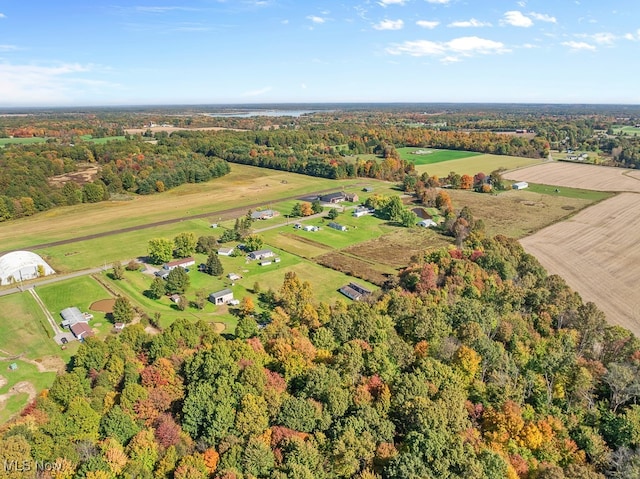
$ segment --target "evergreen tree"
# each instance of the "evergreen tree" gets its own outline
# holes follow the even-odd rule
[[[223,267],[217,254],[218,253],[211,253],[207,259],[206,266],[206,270],[207,274],[214,276],[220,276],[224,273]]]
[[[114,304],[112,314],[114,322],[130,323],[133,319],[134,312],[133,307],[130,302],[128,298],[119,295]]]

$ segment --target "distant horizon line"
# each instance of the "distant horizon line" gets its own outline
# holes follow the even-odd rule
[[[503,101],[422,101],[418,102],[402,101],[328,101],[326,102],[277,102],[201,103],[157,103],[125,104],[63,105],[45,105],[41,106],[29,105],[0,106],[0,111],[7,112],[22,111],[65,110],[113,109],[192,108],[235,108],[274,109],[297,107],[322,107],[349,106],[353,107],[370,106],[466,106],[519,106],[544,107],[640,107],[640,103],[601,103],[571,102],[567,103],[557,102],[525,102]]]

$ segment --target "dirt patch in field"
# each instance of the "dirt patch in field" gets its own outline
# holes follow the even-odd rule
[[[219,334],[223,332],[226,328],[226,326],[224,323],[214,322],[212,325],[214,329],[215,332]]]
[[[65,174],[53,176],[48,179],[48,183],[52,186],[57,187],[62,187],[66,182],[73,181],[77,183],[81,186],[94,180],[97,176],[99,170],[99,166],[87,166],[76,172],[65,173]]]
[[[4,387],[7,384],[7,380],[4,376],[0,376],[0,388]]]
[[[369,263],[355,257],[339,252],[332,252],[316,257],[315,260],[318,264],[370,282],[379,286],[383,285],[387,278],[384,273],[377,269]]]
[[[25,381],[21,381],[12,386],[7,393],[0,395],[0,409],[4,408],[4,404],[7,400],[13,396],[18,394],[25,393],[28,395],[27,403],[31,402],[36,396],[36,392],[35,388],[31,382]]]
[[[552,162],[524,168],[503,174],[505,179],[534,183],[583,189],[599,191],[640,192],[640,179],[637,171],[620,168],[564,162]]]
[[[636,214],[640,207],[640,194],[623,193],[588,208],[569,219],[540,230],[536,234],[520,240],[527,253],[533,254],[550,273],[558,274],[587,301],[593,301],[606,315],[608,322],[625,327],[633,332],[636,336],[640,336],[640,296],[637,292],[637,285],[640,281],[640,249],[636,247],[640,240],[640,215]]]
[[[115,299],[104,299],[95,302],[90,305],[90,309],[94,311],[98,311],[106,313],[113,313],[113,307],[115,303]]]

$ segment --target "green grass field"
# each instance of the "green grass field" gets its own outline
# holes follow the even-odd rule
[[[84,141],[90,142],[98,144],[102,144],[115,140],[125,140],[125,136],[116,136],[97,138],[93,138],[92,135],[82,135],[80,138]]]
[[[303,196],[314,191],[332,189],[339,190],[344,186],[352,186],[363,183],[363,179],[331,180],[243,165],[232,164],[230,175],[204,183],[186,184],[161,194],[137,197],[130,201],[111,201],[57,208],[29,217],[0,224],[0,242],[3,250],[23,249],[36,244],[60,240],[154,222],[198,214],[211,213],[209,220],[217,222],[216,212],[233,208],[240,208],[255,203],[267,205],[275,203],[283,197],[297,195]],[[15,231],[28,231],[29,235],[16,235]],[[367,184],[378,185],[376,180],[366,180]]]
[[[29,292],[24,292],[0,297],[0,359],[0,377],[6,380],[7,384],[0,388],[0,395],[10,393],[4,405],[0,402],[0,423],[3,423],[26,406],[29,396],[25,391],[16,395],[8,391],[19,382],[29,382],[36,392],[51,386],[55,377],[55,372],[39,371],[37,362],[47,369],[53,365],[61,366],[68,362],[73,354],[77,351],[78,343],[70,343],[65,350],[61,350],[51,338],[53,333],[42,311]],[[14,371],[8,369],[9,364],[16,362],[18,369]]]
[[[631,136],[640,134],[640,128],[633,126],[621,126],[617,125],[619,126],[613,126],[612,128],[614,132],[614,134],[624,134],[631,135]]]
[[[419,173],[427,172],[430,175],[434,175],[441,178],[446,176],[452,171],[461,175],[465,174],[474,175],[479,172],[483,172],[488,174],[497,169],[504,169],[509,170],[539,164],[544,160],[501,155],[481,154],[480,155],[431,164],[418,165],[415,170]]]
[[[539,193],[552,196],[583,199],[596,202],[612,197],[612,193],[564,187],[560,187],[540,184],[535,184],[529,183],[528,190],[535,193]]]
[[[401,159],[414,163],[416,166],[421,165],[427,165],[472,157],[481,155],[481,153],[465,151],[426,148],[409,147],[399,148],[397,149]]]
[[[42,143],[46,141],[46,138],[34,137],[27,138],[0,138],[0,146],[3,146],[17,144],[27,144]]]
[[[90,307],[93,302],[103,299],[107,299],[112,297],[106,289],[90,276],[82,276],[80,277],[71,279],[37,287],[38,294],[54,317],[56,319],[60,318],[60,311],[68,307],[76,306],[83,311],[90,311]]]

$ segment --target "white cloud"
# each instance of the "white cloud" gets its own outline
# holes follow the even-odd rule
[[[399,19],[400,20],[389,20],[387,19],[382,21],[377,24],[373,25],[373,28],[377,30],[399,30],[403,28],[404,24],[403,20]]]
[[[0,13],[0,18],[6,18],[6,15],[2,13]]]
[[[322,17],[310,15],[310,16],[305,17],[310,20],[314,23],[317,24],[321,24],[325,23],[326,19]]]
[[[442,61],[448,63],[455,61],[460,61],[459,56],[468,57],[478,54],[497,54],[509,52],[503,43],[474,36],[468,37],[461,37],[453,39],[447,42],[435,42],[427,40],[407,41],[401,44],[397,44],[387,49],[388,53],[394,55],[408,55],[417,57],[426,56],[443,56]]]
[[[450,0],[425,0],[429,3],[436,4],[448,4]]]
[[[589,36],[595,42],[602,45],[612,45],[617,37],[613,34],[609,32],[600,32]]]
[[[260,96],[272,90],[272,87],[268,86],[260,89],[252,90],[246,92],[241,95],[241,96],[245,97],[249,97]]]
[[[462,60],[458,57],[452,56],[447,56],[443,58],[442,58],[441,62],[447,64],[456,63],[461,61]]]
[[[19,49],[18,47],[14,45],[4,44],[0,44],[0,52],[4,52],[15,51]]]
[[[596,47],[593,45],[584,42],[568,41],[566,42],[562,42],[562,45],[569,47],[572,51],[584,51],[582,50],[591,51],[595,51]]]
[[[520,1],[516,3],[518,4],[518,6],[522,7],[520,8],[525,8],[526,6],[526,2],[524,1]]]
[[[535,19],[539,21],[551,23],[557,23],[557,19],[554,17],[547,14],[532,12],[528,14]]]
[[[488,27],[492,26],[491,23],[486,22],[482,22],[474,18],[469,19],[471,20],[461,21],[456,21],[449,24],[446,26],[451,27],[465,28],[472,27]]]
[[[504,24],[512,25],[513,26],[526,28],[533,25],[533,21],[528,17],[523,14],[519,11],[509,11],[504,14],[502,22]]]
[[[417,25],[423,28],[430,29],[432,29],[436,27],[441,23],[437,21],[420,20],[416,22]]]
[[[640,41],[640,29],[639,29],[634,33],[628,33],[624,35],[624,38],[631,41]]]
[[[404,5],[406,2],[406,0],[381,0],[377,3],[382,7],[386,7],[389,5]]]
[[[89,73],[95,68],[91,65],[71,64],[60,64],[52,66],[27,65],[0,63],[0,90],[3,94],[2,99],[3,104],[22,105],[59,105],[72,103],[73,99],[88,95],[104,94],[105,90],[118,87],[105,81],[82,78],[82,74]]]

